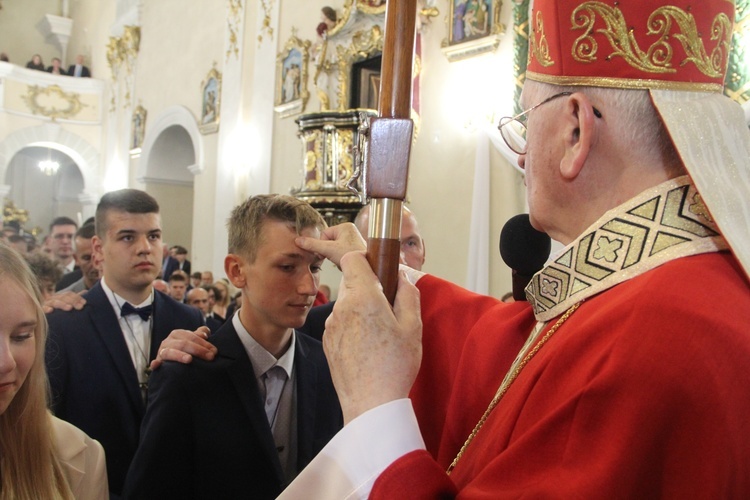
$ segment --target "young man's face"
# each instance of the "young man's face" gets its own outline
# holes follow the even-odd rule
[[[56,259],[60,261],[66,261],[72,258],[74,253],[73,242],[76,231],[76,226],[74,225],[62,224],[64,225],[59,225],[53,226],[49,238],[49,245],[51,252]]]
[[[185,281],[172,281],[168,284],[170,285],[169,295],[176,300],[180,302],[184,300],[187,287]]]
[[[161,261],[162,249],[160,216],[156,213],[136,214],[120,211],[110,211],[106,214],[107,222],[107,231],[104,240],[95,235],[92,241],[95,254],[101,258],[104,279],[112,290],[122,295],[123,291],[141,292],[150,288],[152,281],[156,279],[161,269]]]
[[[242,319],[245,326],[251,333],[255,329],[282,334],[291,328],[301,327],[314,300],[319,284],[321,264],[323,260],[320,256],[300,249],[294,242],[297,235],[293,227],[285,222],[269,220],[263,224],[261,242],[254,262],[250,263],[243,257],[241,266],[244,282],[242,286]],[[320,230],[311,227],[302,230],[300,235],[316,238],[320,238]]]

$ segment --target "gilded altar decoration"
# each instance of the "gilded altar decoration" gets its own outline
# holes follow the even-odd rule
[[[209,72],[205,80],[201,81],[201,94],[202,98],[201,105],[201,117],[199,127],[200,131],[204,134],[218,132],[220,117],[221,91],[222,75],[216,68],[217,63],[214,60],[212,69]]]
[[[506,28],[500,22],[500,12],[503,3],[499,0],[449,0],[450,10],[447,20],[449,37],[442,41],[443,52],[450,61],[463,59],[486,52],[495,51]]]
[[[59,118],[70,119],[74,118],[86,105],[80,102],[80,94],[71,92],[69,93],[64,91],[57,85],[52,85],[47,87],[35,86],[27,86],[27,92],[23,99],[33,114],[48,117],[54,120]]]
[[[264,33],[268,35],[269,39],[273,40],[273,27],[271,27],[272,18],[271,17],[273,6],[274,0],[260,0],[260,4],[262,12],[262,16],[261,25],[257,39],[258,39],[258,45],[262,44]]]
[[[360,141],[360,126],[363,120],[376,115],[374,111],[362,112],[352,110],[345,112],[326,112],[301,115],[296,121],[303,146],[303,176],[301,187],[292,190],[293,195],[308,202],[319,211],[329,225],[351,221],[362,206],[358,195],[346,187],[354,173],[354,148]]]
[[[228,16],[227,20],[228,28],[228,47],[226,53],[227,62],[232,54],[237,58],[239,58],[239,40],[238,33],[242,25],[242,17],[244,12],[243,7],[242,0],[229,0],[228,9]]]
[[[382,14],[385,12],[386,4],[386,0],[356,0],[356,4],[357,9],[369,14]]]
[[[134,75],[134,69],[140,46],[140,26],[125,26],[121,37],[110,37],[107,46],[107,61],[111,71],[113,89],[111,103],[111,111],[114,111],[119,94],[118,89],[120,83],[122,82],[124,88],[123,105],[126,108],[130,106]]]
[[[307,40],[300,40],[294,32],[283,48],[277,56],[276,85],[275,111],[283,117],[288,117],[303,111],[309,98],[309,93],[307,88],[309,53],[311,42]]]
[[[6,200],[3,209],[3,222],[6,223],[14,221],[18,222],[22,227],[28,220],[28,210],[24,209],[17,208],[14,203],[14,202],[10,200]]]

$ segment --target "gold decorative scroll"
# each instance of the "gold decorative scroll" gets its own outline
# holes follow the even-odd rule
[[[576,39],[572,48],[572,56],[576,60],[585,64],[596,60],[599,49],[598,43],[592,35],[594,32],[603,34],[611,44],[612,52],[604,57],[621,57],[631,66],[647,73],[673,73],[677,71],[677,67],[691,61],[700,72],[710,77],[721,77],[729,53],[732,31],[732,21],[721,12],[713,20],[710,39],[717,43],[709,55],[697,30],[693,15],[675,6],[664,6],[657,9],[650,15],[647,23],[646,34],[659,37],[645,50],[641,49],[631,28],[619,8],[609,6],[599,1],[590,1],[582,4],[575,9],[571,15],[572,29],[583,29],[584,33]],[[679,42],[687,55],[686,61],[673,62],[674,44]],[[594,29],[598,17],[604,21],[605,26]]]
[[[229,0],[227,21],[229,42],[226,54],[227,62],[232,54],[237,58],[239,57],[238,35],[237,34],[241,28],[241,22],[243,10],[242,0]]]
[[[42,87],[36,86],[28,86],[27,94],[22,98],[26,103],[33,114],[45,116],[54,120],[60,118],[70,119],[75,117],[85,106],[80,100],[80,94],[76,93],[68,93],[64,91],[57,85],[52,85],[48,87]]]

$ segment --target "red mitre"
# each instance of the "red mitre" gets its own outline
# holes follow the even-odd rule
[[[535,0],[530,20],[531,27],[527,79],[560,85],[578,85],[638,89],[659,89],[722,92],[728,62],[735,11],[734,0],[611,0],[593,1],[571,0]]]

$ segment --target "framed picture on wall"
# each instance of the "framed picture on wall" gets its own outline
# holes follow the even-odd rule
[[[504,27],[500,22],[501,0],[449,0],[450,8],[448,19],[448,38],[443,41],[442,46],[443,52],[450,61],[458,60],[495,50],[499,44],[501,36],[504,32]]]
[[[309,98],[309,93],[307,88],[310,41],[302,41],[293,34],[285,45],[282,51],[277,56],[275,111],[283,117],[291,116],[302,112]]]
[[[145,133],[145,128],[147,113],[146,109],[142,105],[138,105],[135,109],[133,113],[131,125],[131,139],[130,148],[132,153],[135,150],[139,150],[142,146]]]
[[[205,80],[201,82],[202,95],[201,98],[201,117],[199,127],[200,131],[205,134],[217,132],[219,127],[220,115],[221,89],[221,81],[222,75],[216,68],[216,62],[214,62],[213,67],[209,72]]]

